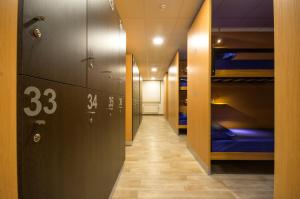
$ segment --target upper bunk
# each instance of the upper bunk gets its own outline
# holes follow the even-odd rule
[[[240,83],[244,82],[249,83],[255,82],[259,83],[264,82],[272,82],[274,79],[274,54],[273,33],[269,32],[227,32],[223,33],[217,32],[213,34],[213,41],[214,41],[212,49],[212,69],[211,74],[213,82],[236,82]]]

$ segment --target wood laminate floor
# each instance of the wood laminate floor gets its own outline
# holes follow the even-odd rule
[[[163,116],[145,116],[138,133],[132,146],[126,148],[126,159],[123,170],[120,176],[114,192],[112,196],[113,199],[142,199],[146,198],[165,199],[187,199],[192,198],[203,199],[233,199],[237,198],[250,199],[267,199],[273,197],[273,175],[255,174],[219,174],[207,175],[193,157],[187,148],[185,142],[185,136],[178,136],[172,130]]]

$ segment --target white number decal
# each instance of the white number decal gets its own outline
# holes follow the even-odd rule
[[[119,98],[119,108],[122,109],[123,107],[123,98]]]
[[[55,112],[57,108],[57,104],[55,100],[56,98],[56,92],[52,89],[48,88],[50,89],[46,89],[43,94],[45,95],[43,96],[48,96],[50,93],[51,97],[51,99],[50,97],[48,102],[52,104],[51,110],[49,107],[45,107],[43,108],[46,114],[51,114],[55,113]]]
[[[34,92],[34,96],[35,97],[31,98],[31,103],[34,103],[35,105],[35,109],[33,110],[28,107],[25,107],[24,110],[25,114],[31,117],[33,117],[39,115],[42,110],[43,109],[46,114],[54,114],[57,108],[57,104],[55,100],[56,98],[56,92],[52,89],[46,89],[43,94],[45,96],[51,95],[51,98],[49,98],[49,103],[53,104],[51,109],[48,107],[43,107],[41,101],[40,102],[41,94],[41,93],[39,89],[35,87],[29,86],[31,87],[27,87],[24,92],[25,95],[29,95]]]
[[[31,103],[33,103],[35,104],[35,108],[36,109],[32,110],[29,108],[28,107],[24,108],[24,110],[25,114],[31,117],[37,116],[41,111],[42,109],[42,105],[40,101],[41,94],[39,89],[35,87],[27,87],[24,92],[25,95],[31,95],[29,94],[33,93],[36,95],[32,98],[31,99]]]
[[[88,106],[87,106],[89,110],[93,109],[93,108],[97,109],[98,105],[97,99],[97,95],[94,96],[94,98],[92,94],[88,94],[88,98],[89,102]]]
[[[114,108],[114,97],[109,97],[109,101],[108,108],[109,110],[113,110]]]

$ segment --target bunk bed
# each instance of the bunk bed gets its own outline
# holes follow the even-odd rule
[[[237,49],[213,48],[212,76],[211,78],[212,84],[231,85],[249,85],[249,83],[259,86],[265,84],[273,84],[274,80],[274,53],[273,49]],[[223,119],[217,120],[212,119],[211,136],[211,160],[274,160],[274,128],[227,128],[221,125]],[[212,99],[212,110],[218,109],[226,112],[226,108],[230,107],[228,104],[217,102]],[[214,118],[213,113],[211,118]],[[244,99],[238,99],[241,101]]]
[[[182,133],[186,133],[187,127],[187,86],[188,86],[187,79],[187,65],[186,61],[181,61],[179,65],[179,118],[179,126],[178,124],[179,132]]]

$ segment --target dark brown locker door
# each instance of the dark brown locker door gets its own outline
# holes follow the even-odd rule
[[[107,144],[107,139],[105,135],[107,129],[105,126],[105,119],[104,94],[96,90],[89,89],[87,95],[86,99],[88,104],[86,108],[89,115],[89,131],[87,135],[89,142],[89,144],[86,164],[87,162],[86,174],[87,178],[88,190],[86,198],[89,199],[106,199],[104,186],[106,186],[105,172],[105,168],[110,166],[105,158],[105,151]]]
[[[117,130],[119,151],[118,152],[120,153],[119,158],[118,169],[121,169],[125,159],[125,96],[123,95],[118,95],[118,104],[117,121],[118,125],[119,123]]]
[[[109,3],[114,1],[102,0],[88,0],[88,55],[89,59],[88,68],[88,87],[93,89],[97,89],[102,91],[109,92],[116,89],[118,76],[119,58],[119,35],[120,27],[116,9],[116,8]]]
[[[86,0],[53,0],[49,1],[45,0],[28,0],[22,1],[23,5],[22,48],[22,64],[19,73],[50,80],[76,85],[85,86],[86,82],[86,35]]]
[[[86,192],[86,177],[84,173],[87,149],[89,143],[86,136],[89,118],[86,112],[86,89],[34,78],[19,76],[18,111],[18,156],[20,184],[20,195],[22,199],[61,199],[80,199],[85,198]]]
[[[125,95],[125,88],[126,70],[126,33],[123,27],[122,21],[120,21],[120,40],[119,57],[119,75],[118,79],[120,80],[119,83],[117,90],[117,93],[120,95]]]
[[[114,116],[115,104],[115,100],[114,96],[109,94],[105,92],[103,100],[104,100],[104,113],[103,126],[102,126],[104,134],[103,135],[104,157],[104,161],[103,165],[104,171],[104,177],[103,179],[105,180],[104,191],[105,198],[108,198],[112,190],[114,183],[113,166],[115,158],[114,156],[113,147],[113,125],[119,125],[113,121]]]
[[[110,124],[111,130],[111,143],[110,150],[112,151],[114,159],[113,162],[112,166],[113,170],[113,179],[116,180],[119,174],[121,163],[122,156],[122,152],[121,149],[123,144],[120,142],[120,138],[124,136],[122,135],[121,134],[121,128],[123,128],[123,124],[121,120],[121,115],[120,111],[124,111],[122,110],[123,104],[123,100],[124,99],[120,100],[120,96],[116,94],[111,94],[114,98],[115,106],[113,112],[112,119]]]

